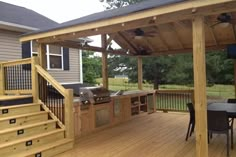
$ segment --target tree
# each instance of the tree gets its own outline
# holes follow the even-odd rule
[[[101,61],[101,57],[97,57],[93,55],[95,54],[92,52],[87,51],[83,51],[82,55],[83,65],[83,79],[85,83],[95,84],[96,82],[96,78],[100,78],[101,76],[101,68],[102,70]]]
[[[123,7],[128,5],[137,3],[145,0],[101,0],[99,1],[108,4],[106,5],[106,9],[113,9]]]

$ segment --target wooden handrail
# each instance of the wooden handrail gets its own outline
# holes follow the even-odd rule
[[[193,89],[186,89],[182,90],[176,89],[169,89],[167,90],[156,90],[157,93],[190,93],[194,91]]]
[[[167,90],[156,90],[156,96],[159,98],[156,100],[160,100],[158,102],[158,109],[165,111],[187,111],[186,104],[186,103],[190,102],[194,103],[194,90],[192,89],[187,89],[181,90],[177,89],[169,89]]]
[[[66,97],[66,89],[53,78],[50,74],[39,65],[35,65],[35,66],[37,73],[38,73],[45,79],[55,88],[65,97]]]
[[[64,104],[65,102],[65,112],[64,110],[65,116],[64,114],[65,122],[66,134],[65,134],[67,138],[74,139],[74,125],[73,108],[73,90],[71,89],[66,89],[60,84],[45,70],[39,65],[35,64],[31,64],[33,65],[33,70],[35,67],[36,75],[39,74],[62,95],[63,95],[65,99]],[[37,76],[35,76],[36,78],[37,80]],[[36,63],[35,61],[34,63]],[[38,99],[37,97],[36,99]],[[37,87],[36,88],[37,90]]]
[[[4,62],[0,63],[4,66],[3,67],[16,65],[23,64],[31,64],[31,58],[27,58],[25,59],[17,60]]]

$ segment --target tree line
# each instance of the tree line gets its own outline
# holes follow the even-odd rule
[[[145,82],[154,83],[156,89],[159,84],[182,84],[193,85],[193,57],[191,52],[187,54],[166,55],[155,57],[143,57],[143,78]],[[234,78],[234,61],[227,58],[227,53],[222,51],[217,52],[206,52],[206,63],[207,81],[208,85],[219,84],[233,84]],[[108,57],[108,71],[109,77],[113,78],[116,75],[126,75],[129,77],[129,81],[133,82],[137,82],[137,57],[122,56],[116,55],[112,55]],[[84,81],[88,83],[96,83],[96,78],[102,77],[101,74],[102,67],[101,62],[101,57],[97,56],[93,56],[93,52],[84,52],[83,55],[83,67]]]

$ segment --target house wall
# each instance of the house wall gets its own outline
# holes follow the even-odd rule
[[[19,59],[21,58],[21,45],[19,41],[19,36],[22,34],[18,32],[14,32],[0,29],[0,61],[7,61]]]
[[[70,70],[66,71],[60,70],[49,70],[49,72],[53,77],[57,79],[58,82],[63,83],[76,83],[80,82],[80,59],[79,50],[77,49],[71,49],[70,48],[69,53]]]
[[[21,34],[22,33],[5,30],[0,29],[0,62],[3,61],[7,61],[21,59],[22,57],[21,43],[19,41],[19,37]],[[65,71],[61,70],[50,70],[49,72],[58,82],[63,83],[75,83],[80,82],[80,59],[79,50],[75,49],[70,49],[69,52],[70,70]]]

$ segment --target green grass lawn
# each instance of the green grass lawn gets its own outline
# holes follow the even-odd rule
[[[224,98],[222,99],[230,98],[234,98],[234,86],[232,85],[213,85],[215,86],[207,87],[207,93],[208,97],[211,97],[217,99]],[[109,78],[109,90],[117,91],[118,90],[137,90],[138,88],[138,84],[136,83],[130,83],[129,84],[128,79],[116,78]],[[194,88],[190,86],[178,85],[160,85],[160,89],[192,89]],[[153,89],[153,84],[144,83],[143,86],[144,90],[149,90]],[[95,80],[100,84],[101,84],[102,80],[101,78]]]

